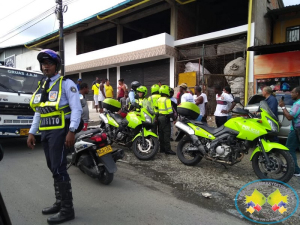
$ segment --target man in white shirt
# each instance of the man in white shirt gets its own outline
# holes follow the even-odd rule
[[[187,91],[187,85],[184,83],[180,85],[180,92],[184,94],[181,97],[181,103],[186,102],[190,102],[195,103],[194,99],[192,95],[192,94]]]
[[[233,100],[232,96],[223,92],[222,94],[222,89],[220,86],[216,86],[215,89],[217,105],[216,108],[214,115],[215,116],[215,120],[217,127],[220,127],[226,123],[228,115],[227,113],[224,113],[224,111],[227,112],[228,108],[228,104],[232,103],[233,101]],[[223,114],[222,112],[223,110]]]
[[[206,110],[207,104],[207,95],[204,93],[202,93],[202,90],[200,86],[195,86],[195,95],[193,96],[195,101],[195,104],[198,105],[198,106],[200,110],[200,114],[198,118],[195,120],[199,121],[206,122],[207,112],[207,108]]]

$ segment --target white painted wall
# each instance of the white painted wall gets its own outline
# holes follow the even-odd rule
[[[37,54],[38,56],[39,51],[32,50],[27,52],[26,52],[22,54],[17,55],[16,58],[16,68],[22,69],[26,69],[27,67],[31,67],[31,70],[40,71],[40,67],[39,63],[37,59]]]
[[[254,51],[250,51],[249,54],[249,73],[248,82],[253,82],[254,80]],[[252,23],[251,26],[251,33],[250,42],[250,46],[254,46],[255,38],[255,23]]]
[[[65,41],[65,64],[67,65],[70,59],[76,57],[77,40],[77,33],[71,33],[73,34],[66,35],[65,38],[64,43]]]
[[[78,55],[74,54],[74,50],[71,49],[76,47],[76,36],[74,45],[74,37],[67,41],[66,39],[66,45],[70,49],[66,55],[66,65],[70,65],[97,59],[102,58],[118,55],[145,49],[159,46],[164,45],[168,45],[172,47],[174,46],[174,38],[166,33],[160,34],[145,38],[130,42],[98,50]],[[68,45],[67,42],[71,42]]]

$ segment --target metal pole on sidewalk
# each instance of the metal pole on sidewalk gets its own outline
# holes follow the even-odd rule
[[[63,11],[62,0],[55,0],[58,5],[57,9],[56,10],[56,14],[57,18],[59,21],[59,49],[61,60],[61,75],[64,76],[65,74],[65,66],[64,43],[63,25]]]

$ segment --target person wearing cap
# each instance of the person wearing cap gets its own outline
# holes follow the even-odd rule
[[[180,101],[181,103],[186,102],[196,103],[195,102],[192,94],[187,91],[187,85],[186,83],[182,83],[180,86],[180,93],[182,93],[182,95],[180,99]]]
[[[38,86],[31,99],[30,104],[35,113],[28,137],[27,142],[28,148],[34,149],[36,141],[34,136],[39,129],[41,132],[41,139],[48,167],[52,173],[54,184],[56,202],[51,207],[42,209],[42,214],[47,215],[54,214],[47,219],[48,224],[56,224],[71,220],[75,218],[71,184],[69,175],[67,171],[67,159],[68,149],[74,148],[75,138],[75,132],[82,129],[81,119],[82,109],[79,94],[75,83],[71,80],[65,78],[58,73],[61,67],[61,58],[57,53],[50,49],[46,49],[39,52],[37,58],[40,64],[40,68],[45,77],[39,82]]]
[[[77,88],[79,92],[80,90],[80,86],[82,82],[82,79],[80,77],[77,81]]]

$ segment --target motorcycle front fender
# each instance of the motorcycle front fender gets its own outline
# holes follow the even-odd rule
[[[281,144],[267,141],[263,140],[261,140],[261,141],[266,153],[271,151],[273,149],[278,149],[288,151],[290,150],[285,146]],[[259,146],[253,151],[253,152],[250,158],[250,161],[252,161],[253,156],[258,152],[262,151],[261,150]]]
[[[103,164],[109,173],[115,173],[117,171],[117,167],[115,162],[113,158],[111,153],[109,153],[105,155],[100,157],[99,159],[102,164]]]
[[[144,133],[144,137],[151,136],[158,138],[158,136],[154,133],[151,131],[149,131],[144,128],[142,132]],[[141,132],[135,136],[132,141],[133,142],[137,137],[142,136],[142,133]]]

